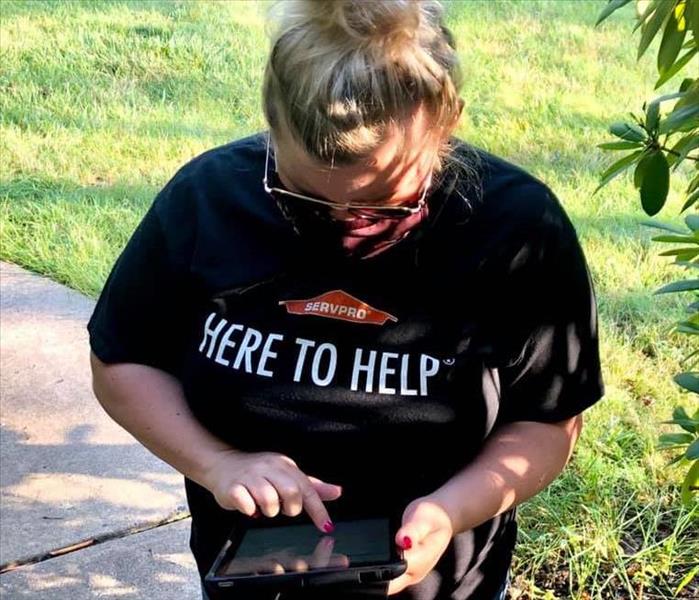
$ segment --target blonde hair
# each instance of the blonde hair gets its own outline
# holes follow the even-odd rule
[[[324,163],[350,164],[368,155],[382,142],[391,127],[403,129],[418,109],[426,109],[431,125],[430,143],[442,143],[460,114],[459,90],[462,80],[453,37],[443,23],[443,8],[436,0],[282,0],[273,7],[272,16],[277,18],[278,27],[272,34],[272,47],[265,70],[263,88],[263,110],[272,132],[290,132],[295,141],[313,157]],[[435,168],[440,169],[444,150],[441,146],[438,150],[440,162]]]

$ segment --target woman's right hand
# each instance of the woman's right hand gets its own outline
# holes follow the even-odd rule
[[[304,509],[319,530],[329,534],[334,528],[323,502],[338,499],[342,492],[341,486],[328,483],[303,473],[291,458],[276,452],[246,452],[234,450],[220,452],[206,473],[206,486],[213,495],[220,506],[228,510],[237,510],[251,517],[257,512],[257,507],[266,517],[274,517],[281,512],[288,516],[298,516]]]

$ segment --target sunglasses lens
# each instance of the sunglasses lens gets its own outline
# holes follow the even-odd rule
[[[402,218],[409,215],[409,212],[402,210],[388,207],[385,209],[349,209],[348,211],[354,216],[371,220]]]
[[[329,208],[309,202],[294,198],[289,198],[282,194],[274,194],[278,205],[282,206],[285,213],[300,218],[307,218],[311,217],[327,221],[334,221]]]

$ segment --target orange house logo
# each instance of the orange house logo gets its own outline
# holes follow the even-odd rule
[[[362,323],[378,325],[384,325],[388,320],[396,322],[398,319],[394,316],[369,305],[341,290],[334,290],[312,298],[299,300],[288,300],[280,301],[279,304],[285,306],[288,313],[298,315],[311,315],[348,321],[356,323]]]

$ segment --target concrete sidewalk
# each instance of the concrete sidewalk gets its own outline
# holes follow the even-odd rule
[[[106,414],[92,394],[86,325],[95,302],[65,287],[10,264],[0,263],[0,568],[0,595],[3,599],[26,598],[67,599],[98,598],[200,599],[198,576],[188,547],[189,525],[182,476],[143,447]],[[83,549],[65,550],[86,541]]]

